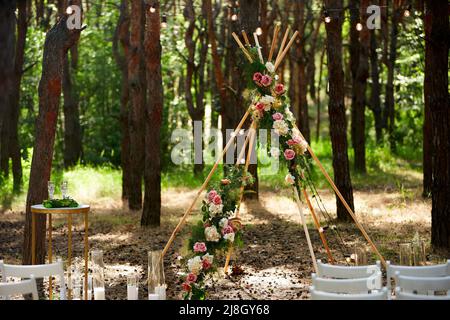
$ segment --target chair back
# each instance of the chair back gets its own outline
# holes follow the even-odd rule
[[[380,270],[369,277],[365,278],[347,279],[338,279],[322,278],[313,273],[312,276],[312,284],[316,290],[321,291],[333,293],[361,294],[365,293],[365,294],[373,292],[377,290],[381,290],[382,286],[382,274]]]
[[[376,265],[358,266],[341,266],[322,263],[320,259],[317,262],[317,275],[322,278],[348,279],[367,278],[376,273],[381,271],[381,266],[379,261],[376,262]]]
[[[387,286],[389,290],[391,287],[391,281],[395,279],[396,272],[403,276],[420,277],[441,277],[450,276],[450,260],[448,260],[447,263],[443,264],[428,266],[410,266],[394,265],[387,261],[386,264]]]
[[[408,292],[402,291],[400,287],[396,287],[395,292],[396,300],[450,300],[450,296],[448,295],[432,295],[416,294]]]
[[[38,295],[35,277],[30,274],[29,279],[18,282],[9,282],[11,283],[1,282],[0,285],[0,295],[8,299],[11,296],[18,295],[31,294],[33,299],[34,300],[38,300]]]
[[[63,264],[62,260],[58,259],[58,261],[54,263],[50,264],[32,265],[14,265],[4,264],[3,261],[0,261],[0,270],[2,274],[2,281],[6,282],[7,277],[26,278],[30,278],[30,275],[34,275],[35,278],[40,278],[54,276],[59,276],[60,284],[60,299],[65,301],[66,297],[66,293],[64,271]]]
[[[420,277],[402,276],[397,270],[395,277],[397,287],[403,292],[407,292],[417,294],[435,296],[436,292],[446,293],[442,295],[450,296],[449,289],[450,291],[450,276],[442,277]]]
[[[310,287],[311,299],[314,300],[388,300],[388,292],[387,288],[383,288],[381,291],[373,293],[357,294],[349,294],[333,293],[316,290],[313,285]]]

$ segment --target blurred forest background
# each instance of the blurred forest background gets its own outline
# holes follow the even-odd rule
[[[0,160],[0,207],[2,211],[23,211],[29,182],[40,100],[38,86],[48,67],[43,60],[46,34],[65,15],[69,4],[82,5],[84,29],[62,59],[60,107],[57,111],[56,133],[50,178],[58,183],[68,179],[71,193],[77,200],[89,202],[123,200],[124,208],[134,211],[143,211],[141,225],[160,225],[160,199],[150,199],[150,211],[147,216],[144,191],[159,194],[158,183],[146,186],[146,171],[156,183],[160,174],[162,193],[171,188],[198,188],[209,171],[210,165],[173,165],[170,156],[175,142],[170,137],[177,128],[192,129],[192,120],[203,121],[204,130],[234,128],[246,108],[241,96],[244,89],[239,68],[242,58],[230,34],[245,29],[259,34],[263,51],[267,53],[276,23],[300,32],[300,36],[280,68],[281,80],[288,85],[290,102],[300,128],[330,173],[334,173],[333,156],[350,165],[337,184],[348,191],[372,189],[396,190],[406,199],[431,197],[433,182],[432,153],[434,132],[431,124],[432,110],[424,92],[436,76],[447,86],[447,109],[448,105],[448,60],[438,60],[447,80],[446,85],[441,74],[430,73],[426,79],[426,1],[414,0],[337,0],[317,1],[229,0],[105,1],[26,0],[8,1],[0,0],[0,9],[0,75],[2,90],[11,89],[10,101],[1,100],[2,113]],[[339,116],[333,110],[345,112],[343,149],[333,150],[330,135]],[[276,176],[259,174],[259,190],[282,189],[285,170]],[[369,5],[380,5],[380,29],[370,30],[365,25]],[[152,63],[161,66],[161,86],[153,78]],[[441,234],[435,244],[448,247],[449,234]],[[344,74],[329,72],[337,60]],[[150,48],[152,42],[161,44],[161,58],[157,58],[158,48]],[[316,173],[317,186],[325,188],[325,181]],[[342,97],[342,104],[332,105]]]

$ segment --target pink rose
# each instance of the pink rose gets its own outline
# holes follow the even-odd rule
[[[266,87],[270,86],[272,82],[272,78],[269,76],[266,75],[262,76],[262,77],[260,81],[262,85]]]
[[[205,243],[203,242],[196,242],[193,247],[194,251],[194,252],[198,252],[202,253],[207,251],[207,248]]]
[[[272,115],[273,120],[277,121],[279,120],[283,120],[283,115],[280,113],[278,112]]]
[[[255,107],[256,109],[257,110],[262,112],[263,110],[264,112],[264,104],[260,103],[257,103]]]
[[[217,192],[215,190],[211,190],[208,194],[208,200],[209,202],[213,202],[213,199],[217,196]]]
[[[186,279],[186,283],[189,283],[187,284],[191,283],[196,282],[197,278],[197,276],[195,274],[191,273],[189,273]]]
[[[275,89],[274,88],[276,94],[278,95],[282,95],[285,92],[284,85],[280,83],[278,84],[276,84]]]
[[[263,76],[261,73],[257,72],[255,73],[254,73],[253,77],[253,81],[258,82],[260,82]]]
[[[289,161],[294,159],[296,154],[294,150],[290,149],[286,149],[284,153],[284,155],[285,159]]]
[[[219,205],[222,204],[222,200],[220,196],[221,195],[216,195],[213,200],[213,202],[215,205]]]
[[[231,225],[229,225],[225,226],[222,230],[222,233],[223,235],[231,233],[234,233],[234,230]]]
[[[189,292],[191,291],[191,287],[189,283],[183,283],[182,286],[184,291]]]
[[[298,145],[302,142],[302,138],[298,136],[294,136],[293,138],[287,141],[287,143],[289,146]]]
[[[210,261],[206,259],[203,259],[202,262],[202,267],[205,271],[206,270],[210,269],[212,265]]]

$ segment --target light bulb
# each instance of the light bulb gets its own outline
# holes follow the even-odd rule
[[[70,15],[73,13],[73,10],[71,6],[69,6],[68,8],[67,6],[66,12],[69,16]]]
[[[261,27],[258,27],[256,30],[256,34],[257,36],[261,36],[263,32]]]
[[[150,12],[153,13],[157,12],[156,11],[156,8],[153,6],[150,7]]]
[[[167,28],[167,18],[165,14],[162,16],[162,18],[161,27],[163,28]]]
[[[331,21],[331,17],[330,16],[326,16],[324,20],[326,24],[327,23],[330,23]]]
[[[325,23],[329,23],[331,22],[331,18],[327,10],[325,8],[323,12],[324,16],[324,19]]]
[[[237,18],[237,14],[233,14],[231,17],[232,22],[233,21],[236,21],[238,17]]]
[[[363,27],[363,26],[359,21],[356,25],[356,30],[358,31],[362,31]]]
[[[404,17],[410,17],[410,12],[408,9],[404,11]]]

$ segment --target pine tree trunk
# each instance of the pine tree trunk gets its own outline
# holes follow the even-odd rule
[[[377,40],[375,30],[370,30],[370,53],[371,75],[372,84],[371,86],[371,90],[370,107],[372,111],[374,116],[375,124],[376,140],[378,144],[382,142],[382,133],[383,125],[382,116],[381,101],[380,97],[381,93],[379,64],[377,50]]]
[[[370,33],[367,27],[363,25],[363,29],[359,32],[358,49],[358,56],[353,57],[358,60],[357,61],[356,73],[353,74],[353,81],[352,112],[352,139],[355,159],[354,163],[356,172],[366,173],[365,126],[365,112],[366,98],[365,96],[369,71],[368,59],[370,42]],[[366,21],[368,17],[366,10],[369,4],[367,0],[363,0],[361,3],[361,14],[358,14],[358,21]],[[352,63],[352,74],[353,72],[353,61]],[[352,29],[357,26],[352,25]],[[363,17],[359,20],[359,16]]]
[[[42,74],[38,89],[39,95],[39,114],[36,121],[35,140],[32,159],[28,193],[27,198],[23,250],[23,264],[31,264],[31,215],[30,206],[41,203],[48,196],[47,187],[47,183],[50,179],[52,163],[57,120],[59,109],[64,61],[68,51],[78,40],[82,29],[77,29],[69,30],[66,25],[67,21],[67,15],[64,15],[55,26],[51,28],[47,34],[44,46]],[[39,215],[36,220],[36,262],[39,264],[45,263],[45,237],[46,215]]]
[[[129,122],[130,136],[130,164],[131,172],[129,202],[129,208],[132,210],[140,210],[142,207],[142,182],[144,166],[144,121],[146,94],[145,70],[142,44],[145,24],[145,13],[142,0],[131,1],[130,26],[130,57],[128,67],[128,77],[130,92],[131,102]]]
[[[434,247],[450,249],[450,202],[448,198],[450,191],[450,103],[448,87],[448,72],[447,68],[449,60],[449,41],[450,35],[448,13],[448,2],[445,0],[426,0],[426,15],[425,20],[426,28],[426,67],[425,82],[428,82],[426,97],[431,115],[434,158],[432,169],[433,173],[432,194],[432,225],[431,242]]]
[[[240,8],[240,13],[239,17],[241,30],[245,30],[250,37],[254,33],[259,26],[259,9],[260,5],[259,0],[242,0],[239,2]],[[246,86],[247,81],[244,76],[242,67],[238,73],[239,79],[233,83],[238,83],[238,87],[237,92],[238,102],[235,106],[239,109],[239,117],[234,120],[234,126],[229,128],[235,128],[247,107],[246,103],[242,97],[242,93]],[[257,164],[250,164],[248,171],[254,178],[254,184],[245,188],[244,200],[251,199],[257,200],[259,197],[259,186]],[[246,124],[247,128],[250,127],[250,120],[248,120]],[[241,54],[239,48],[235,53]]]
[[[12,93],[14,86],[14,68],[15,46],[16,46],[15,39],[16,19],[15,15],[16,1],[1,1],[0,4],[0,87],[0,177],[9,175],[10,141],[12,117]]]
[[[121,132],[122,136],[121,141],[121,157],[122,179],[122,195],[123,207],[128,206],[128,202],[130,191],[131,176],[130,159],[130,144],[129,125],[128,121],[129,117],[129,101],[128,68],[129,52],[130,22],[128,4],[128,0],[121,0],[120,13],[118,24],[113,39],[113,54],[121,72],[122,77],[121,86],[121,101],[120,116]],[[123,50],[123,54],[119,54],[119,42]]]
[[[145,34],[145,46],[148,97],[145,115],[146,124],[145,129],[145,170],[144,174],[145,190],[144,206],[141,221],[141,226],[159,226],[161,213],[161,162],[160,129],[162,124],[163,102],[163,92],[161,66],[160,18],[159,9],[159,1],[154,0],[152,3],[157,9],[155,14],[146,9],[147,27]]]
[[[348,146],[346,130],[347,128],[344,99],[345,94],[344,87],[344,77],[342,57],[342,33],[343,13],[340,11],[330,10],[331,23],[326,23],[328,64],[329,72],[329,104],[328,108],[330,125],[330,131],[333,153],[334,182],[351,208],[354,209],[353,193],[350,175],[349,163],[347,150]],[[349,221],[351,218],[347,211],[336,195],[337,213],[338,219],[342,221]],[[326,0],[325,3],[326,8],[342,8],[343,4],[342,0]]]

